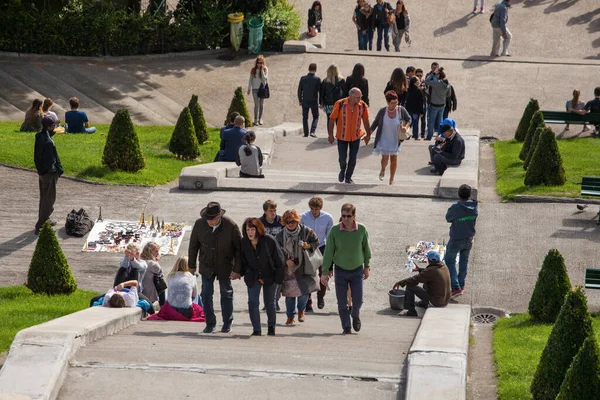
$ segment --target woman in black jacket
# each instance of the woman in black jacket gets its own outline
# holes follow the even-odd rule
[[[329,132],[329,118],[332,112],[335,102],[348,96],[348,92],[346,88],[346,83],[339,71],[337,65],[333,64],[328,67],[326,78],[322,81],[320,89],[321,93],[320,98],[321,103],[320,106],[325,111],[327,118],[327,122],[328,134]]]
[[[418,77],[414,76],[410,79],[408,94],[405,107],[411,116],[412,122],[412,138],[419,141],[419,121],[424,114],[424,96],[420,86],[420,81]],[[421,138],[424,138],[424,130],[423,128]]]
[[[261,288],[263,288],[263,300],[266,307],[268,322],[268,335],[274,336],[276,320],[275,297],[278,285],[283,283],[284,271],[284,257],[281,249],[273,237],[265,234],[265,228],[262,222],[257,218],[247,218],[242,226],[241,256],[244,273],[244,280],[248,288],[248,306],[250,319],[253,327],[253,336],[261,336],[261,328],[259,302]]]
[[[354,67],[351,75],[346,78],[346,85],[348,93],[352,88],[356,87],[361,90],[362,94],[362,100],[369,106],[369,96],[368,98],[369,91],[368,80],[364,77],[365,73],[365,68],[361,63],[357,63]]]
[[[308,11],[308,24],[307,22],[309,36],[316,36],[316,32],[321,32],[321,27],[323,15],[322,12],[322,7],[321,2],[317,0],[318,1],[314,1],[311,7]]]
[[[406,101],[408,93],[408,84],[406,76],[402,68],[395,68],[391,75],[390,80],[387,84],[384,91],[384,96],[388,91],[392,90],[397,93],[398,99],[398,104],[401,106],[405,106]]]

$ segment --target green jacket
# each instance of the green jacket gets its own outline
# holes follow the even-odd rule
[[[332,227],[327,238],[322,270],[325,275],[331,267],[332,263],[341,268],[347,270],[354,270],[362,265],[370,266],[371,253],[368,234],[366,227],[362,223],[357,223],[359,230],[353,231],[340,230],[341,222]]]

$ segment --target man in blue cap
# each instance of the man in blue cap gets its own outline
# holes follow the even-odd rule
[[[443,143],[430,148],[431,163],[433,167],[430,171],[436,174],[442,175],[447,168],[448,165],[460,165],[465,155],[465,144],[463,139],[456,128],[456,122],[450,119],[445,119],[440,126],[439,130],[440,136],[443,136]]]
[[[451,295],[449,270],[441,259],[440,253],[436,251],[428,251],[427,256],[429,263],[426,268],[415,267],[415,271],[419,272],[419,274],[400,281],[393,286],[394,291],[400,287],[406,287],[404,302],[404,309],[408,311],[403,316],[417,316],[415,305],[415,296],[422,300],[417,304],[421,307],[426,308],[431,304],[436,307],[445,307],[449,302]],[[423,286],[419,286],[420,282]]]

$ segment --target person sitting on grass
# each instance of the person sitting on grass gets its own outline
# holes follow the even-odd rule
[[[427,256],[429,263],[426,268],[414,267],[420,273],[415,276],[399,281],[393,286],[394,291],[401,287],[406,287],[404,302],[404,306],[406,313],[402,312],[398,315],[413,317],[418,315],[415,308],[415,296],[422,300],[416,304],[423,308],[428,308],[430,303],[436,307],[444,307],[448,304],[451,297],[450,282],[450,274],[448,269],[442,260],[440,253],[436,251],[428,251]],[[420,282],[423,286],[419,286]]]
[[[256,138],[256,134],[252,131],[248,131],[243,139],[244,144],[238,150],[236,164],[241,167],[240,170],[239,176],[245,178],[265,178],[262,172],[263,156],[261,150],[258,146],[254,145]]]
[[[69,101],[71,109],[65,113],[65,122],[66,132],[71,133],[80,133],[91,134],[97,131],[95,127],[90,127],[89,122],[87,115],[84,111],[79,111],[79,99],[73,96]]]
[[[170,320],[200,322],[205,322],[204,310],[200,305],[193,302],[197,295],[197,285],[195,276],[189,272],[188,256],[181,256],[176,261],[172,269],[167,275],[167,300],[158,313],[148,318],[148,320]]]
[[[42,107],[42,100],[38,99],[34,99],[31,107],[26,111],[24,121],[21,126],[20,129],[21,132],[38,132],[42,130],[42,120],[43,116]]]
[[[57,115],[54,111],[51,111],[51,109],[54,104],[52,100],[53,99],[47,98],[43,101],[42,110],[44,117],[50,117],[54,122],[54,126],[57,127],[60,125],[60,121]]]

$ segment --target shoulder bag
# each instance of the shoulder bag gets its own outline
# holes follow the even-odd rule
[[[396,21],[396,17],[394,13],[392,12],[391,12],[387,14],[387,21],[388,25],[392,26],[394,25]]]
[[[318,269],[322,266],[323,261],[323,257],[320,251],[309,249],[303,249],[304,269],[305,275],[314,275],[318,273]]]
[[[161,293],[165,291],[167,288],[167,284],[164,279],[164,276],[161,271],[161,273],[159,274],[155,274],[153,278],[153,282],[155,287],[157,291],[157,293]]]
[[[398,114],[400,119],[400,123],[397,128],[398,139],[401,143],[409,138],[408,130],[403,131],[402,129],[404,125],[403,124],[401,109],[402,108],[398,107],[397,106],[396,111]]]
[[[258,90],[258,97],[262,99],[268,99],[270,96],[270,91],[269,87],[268,82],[264,83],[261,83],[261,84]]]

